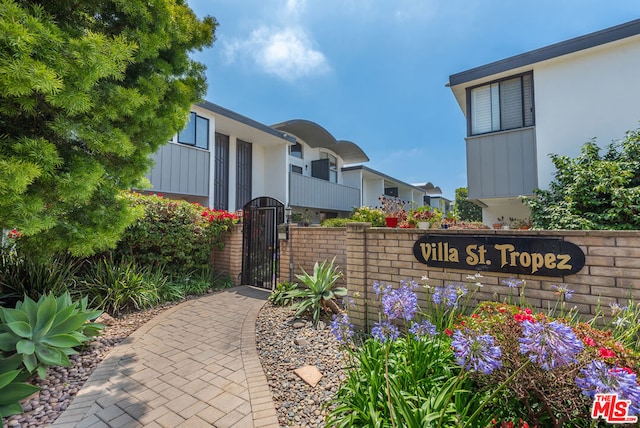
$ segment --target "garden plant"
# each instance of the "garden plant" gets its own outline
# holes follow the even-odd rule
[[[574,291],[563,284],[556,285],[559,303],[545,312],[528,307],[524,290],[527,283],[516,278],[505,279],[502,284],[510,289],[509,298],[502,302],[483,302],[473,308],[470,304],[475,290],[482,286],[480,274],[467,277],[468,284],[454,282],[432,287],[425,283],[428,302],[425,308],[419,308],[416,290],[421,286],[412,281],[402,282],[396,289],[387,284],[374,283],[374,292],[379,295],[382,311],[368,338],[355,335],[347,313],[335,315],[331,330],[350,356],[347,378],[340,388],[327,421],[328,426],[432,427],[487,427],[492,426],[587,427],[599,425],[591,417],[591,407],[598,394],[617,394],[620,400],[628,400],[628,416],[640,415],[640,387],[636,373],[640,368],[637,324],[640,317],[639,307],[630,300],[626,306],[612,305],[607,326],[600,323],[605,314],[600,314],[586,323],[565,306]]]

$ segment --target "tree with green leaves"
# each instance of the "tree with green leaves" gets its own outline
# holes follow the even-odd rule
[[[474,222],[482,222],[482,211],[481,207],[468,200],[468,189],[465,187],[455,189],[455,213],[459,220]]]
[[[0,0],[0,230],[17,228],[22,234],[21,248],[32,254],[70,253],[74,255],[88,255],[114,246],[125,228],[136,216],[135,210],[119,197],[121,190],[139,186],[150,165],[149,156],[185,125],[191,105],[204,95],[206,87],[203,65],[190,59],[189,53],[212,45],[217,24],[213,17],[198,18],[183,0]]]
[[[629,229],[636,230],[640,229],[640,130],[628,132],[622,142],[609,144],[602,155],[600,147],[593,141],[584,144],[578,157],[572,159],[567,156],[550,155],[557,170],[548,190],[535,189],[535,197],[523,197],[523,201],[531,210],[531,218],[533,227],[547,229],[579,229],[584,230]]]

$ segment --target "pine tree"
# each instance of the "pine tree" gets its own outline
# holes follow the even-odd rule
[[[217,22],[213,17],[197,18],[184,0],[50,0],[33,1],[0,0],[0,229],[18,229],[22,234],[22,248],[34,254],[69,252],[74,255],[86,255],[115,246],[121,233],[136,216],[135,211],[118,196],[121,190],[137,186],[149,167],[149,155],[185,125],[190,106],[204,95],[206,88],[203,65],[190,59],[189,52],[212,45]]]

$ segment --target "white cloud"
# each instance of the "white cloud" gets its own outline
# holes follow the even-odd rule
[[[296,28],[280,28],[276,30],[264,27],[253,31],[246,40],[234,40],[224,44],[224,51],[227,58],[230,62],[241,61],[248,61],[256,65],[262,70],[267,73],[288,81],[293,81],[303,77],[327,74],[331,68],[324,54],[313,47],[313,43],[302,29]],[[289,3],[297,3],[297,0],[289,0]]]

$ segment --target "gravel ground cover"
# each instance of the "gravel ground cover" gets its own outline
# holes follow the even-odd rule
[[[49,367],[45,380],[35,377],[29,382],[40,387],[40,391],[22,402],[24,413],[3,419],[5,427],[25,427],[48,426],[67,408],[82,386],[96,367],[106,356],[111,349],[137,329],[151,319],[176,303],[169,303],[149,310],[132,313],[115,319],[112,325],[106,326],[101,336],[97,337],[83,350],[78,354],[69,357],[72,363],[71,367]]]
[[[282,307],[266,303],[259,314],[256,324],[257,347],[263,368],[266,374],[278,415],[280,426],[285,427],[323,427],[326,414],[328,410],[327,403],[335,394],[340,384],[346,376],[343,368],[345,364],[345,354],[340,350],[336,340],[330,331],[328,319],[324,319],[316,330],[309,321],[296,319],[290,307]],[[312,387],[304,382],[293,371],[305,365],[316,366],[323,376],[316,386]]]

